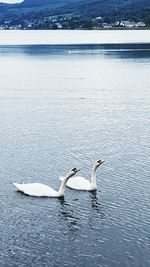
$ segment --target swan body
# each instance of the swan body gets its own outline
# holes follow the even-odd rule
[[[69,182],[68,180],[67,186],[72,189],[79,190],[85,190],[89,191],[96,190],[96,187],[91,185],[90,181],[89,181],[83,177],[79,177],[81,176],[75,178],[77,179],[73,182],[72,180],[69,184]]]
[[[17,188],[17,189],[25,194],[30,196],[41,197],[60,197],[64,196],[65,188],[67,182],[69,178],[75,175],[79,170],[80,169],[72,168],[68,173],[63,179],[63,181],[61,183],[60,187],[58,191],[55,190],[49,186],[39,183],[32,183],[24,184],[13,183]]]
[[[72,189],[79,190],[89,191],[93,191],[97,189],[96,180],[96,172],[97,168],[105,161],[99,160],[97,160],[94,164],[93,168],[92,169],[91,177],[91,181],[88,180],[83,177],[78,176],[78,177],[76,176],[75,178],[71,178],[67,181],[66,186]],[[60,180],[63,181],[64,177],[60,177]]]

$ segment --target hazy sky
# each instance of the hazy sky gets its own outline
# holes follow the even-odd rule
[[[22,0],[0,0],[1,3],[18,3],[24,1]]]

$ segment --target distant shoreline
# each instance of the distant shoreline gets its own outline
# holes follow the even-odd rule
[[[114,27],[112,28],[99,28],[93,29],[95,28],[91,29],[71,29],[73,30],[67,29],[59,29],[55,30],[54,28],[54,30],[50,29],[14,29],[16,30],[12,29],[0,29],[0,31],[60,31],[58,32],[65,31],[115,31],[115,30],[119,31],[117,30],[122,31],[139,31],[150,30],[150,27],[128,28],[122,27],[124,28],[118,27]]]

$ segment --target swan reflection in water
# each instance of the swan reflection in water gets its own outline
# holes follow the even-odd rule
[[[102,210],[102,204],[99,202],[97,194],[97,191],[90,192],[90,195],[89,195],[91,203],[91,207],[89,213],[89,222],[91,226],[91,228],[95,229],[95,228],[99,227],[102,222],[104,218],[104,214]]]
[[[78,206],[76,201],[76,205],[73,205],[65,201],[63,197],[59,199],[60,204],[59,213],[60,220],[62,225],[63,233],[67,235],[68,231],[74,233],[84,227],[87,222],[91,225],[91,229],[94,229],[98,227],[102,222],[104,218],[104,214],[102,211],[102,206],[98,199],[97,193],[98,192],[94,191],[89,193],[89,197],[85,207],[84,205],[84,208],[81,201]],[[84,210],[84,215],[83,213]],[[65,223],[62,222],[64,221]]]
[[[80,229],[80,223],[79,225],[80,218],[75,214],[75,210],[71,209],[71,205],[64,200],[64,198],[60,198],[59,200],[60,204],[59,216],[60,216],[61,221],[63,220],[67,222],[66,227],[67,225],[67,229],[68,227],[70,231],[76,231]],[[65,235],[65,231],[63,231],[64,233]],[[63,226],[64,228],[64,225]]]
[[[91,192],[90,192],[89,196],[91,201],[91,205],[93,209],[94,209],[98,212],[100,212],[100,209],[101,205],[98,201],[97,191],[93,191]]]

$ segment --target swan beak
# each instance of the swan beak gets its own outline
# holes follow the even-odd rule
[[[75,172],[76,173],[80,171],[80,169],[76,169]]]

